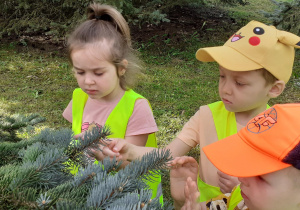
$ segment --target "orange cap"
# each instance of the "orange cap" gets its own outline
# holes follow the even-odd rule
[[[255,21],[251,21],[231,37],[223,46],[200,48],[196,53],[196,58],[201,61],[206,62],[210,62],[215,61],[225,68],[234,71],[249,71],[264,68],[267,70],[278,79],[287,83],[291,75],[294,61],[295,52],[294,48],[300,48],[300,38],[294,34],[284,31],[278,30],[273,26],[268,26],[262,23]]]
[[[300,123],[300,104],[281,104],[272,107],[250,120],[247,125],[236,134],[204,147],[203,150],[210,161],[221,171],[229,175],[237,177],[244,177],[257,176],[276,171],[292,166],[300,170],[300,131],[299,127]]]

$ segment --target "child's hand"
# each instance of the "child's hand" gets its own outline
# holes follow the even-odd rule
[[[192,178],[190,177],[188,177],[184,188],[185,202],[181,210],[198,210],[205,209],[205,202],[201,203],[197,202],[198,199],[200,195],[200,193],[198,190],[197,184],[196,181],[192,180]]]
[[[92,128],[95,128],[97,126],[94,122],[90,124],[87,130],[84,131],[78,134],[73,136],[74,139],[80,139],[78,138],[84,139],[84,137],[85,133],[90,132],[94,129]]]
[[[118,160],[121,160],[122,157],[119,152],[116,152],[111,149],[112,147],[113,149],[114,145],[118,144],[119,141],[124,141],[124,139],[110,139],[112,140],[111,142],[107,142],[107,145],[105,145],[99,144],[99,150],[95,149],[90,149],[91,152],[93,156],[94,157],[99,161],[103,160],[106,157],[111,157],[109,158],[117,157]]]
[[[77,139],[82,138],[82,140],[86,131],[83,132],[73,136],[74,139]]]
[[[124,139],[112,138],[110,142],[109,141],[107,146],[102,146],[102,151],[105,156],[113,157],[115,156],[120,160],[127,160],[130,152],[133,145],[125,141]]]
[[[224,173],[220,171],[217,171],[217,172],[219,179],[218,183],[220,187],[221,192],[225,194],[226,193],[230,193],[234,187],[240,183],[238,180],[238,178],[236,177],[231,176]]]
[[[184,204],[185,200],[185,196],[183,191],[181,190],[185,187],[187,178],[190,177],[193,181],[197,181],[198,168],[198,164],[197,162],[194,158],[187,156],[183,156],[181,157],[177,157],[172,161],[169,163],[171,167],[170,176],[170,185],[171,194],[174,200],[175,208],[178,209]]]

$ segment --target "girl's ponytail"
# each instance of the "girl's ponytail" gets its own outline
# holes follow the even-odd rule
[[[117,10],[110,6],[106,5],[102,5],[94,3],[88,7],[87,12],[87,19],[90,20],[101,21],[105,21],[109,22],[114,26],[115,26],[117,30],[121,33],[127,42],[128,46],[132,47],[131,46],[131,41],[130,30],[128,24],[124,18]]]

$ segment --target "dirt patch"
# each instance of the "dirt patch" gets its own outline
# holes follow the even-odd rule
[[[171,22],[164,22],[157,26],[152,24],[144,25],[140,28],[137,26],[131,26],[132,37],[134,41],[143,42],[147,42],[150,38],[154,41],[159,43],[167,39],[171,39],[176,41],[180,41],[183,36],[188,36],[194,34],[196,31],[202,39],[208,40],[217,38],[221,39],[228,38],[228,34],[230,34],[238,28],[236,21],[228,16],[226,12],[222,10],[215,7],[209,8],[205,7],[194,9],[196,8],[182,7],[175,7],[169,12],[167,17]],[[153,37],[157,37],[154,40]]]
[[[203,41],[208,41],[212,39],[217,39],[226,40],[230,34],[238,28],[236,21],[228,16],[226,12],[216,7],[207,8],[207,7],[196,8],[186,7],[174,7],[168,14],[167,18],[171,21],[169,22],[164,22],[158,25],[148,24],[144,24],[142,27],[130,25],[133,42],[146,43],[150,40],[158,44],[164,44],[168,38],[174,42],[180,42],[183,37],[188,37],[193,35],[196,31]],[[53,40],[47,36],[39,35],[37,36],[7,37],[2,41],[11,42],[16,42],[16,47],[20,50],[24,50],[24,46],[33,50],[38,50],[44,52],[49,52],[54,55],[64,53],[66,53],[65,39],[57,40]]]

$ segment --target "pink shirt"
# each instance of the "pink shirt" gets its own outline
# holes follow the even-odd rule
[[[158,130],[152,111],[147,100],[145,98],[136,100],[133,112],[128,122],[127,128],[125,136],[132,136],[137,135],[154,133]],[[88,129],[89,125],[94,122],[99,126],[103,126],[105,123],[109,115],[114,108],[118,104],[118,100],[111,102],[101,102],[94,99],[88,98],[87,102],[86,102],[83,114],[82,123],[82,132]],[[67,120],[72,123],[72,99],[63,113],[63,117]]]

